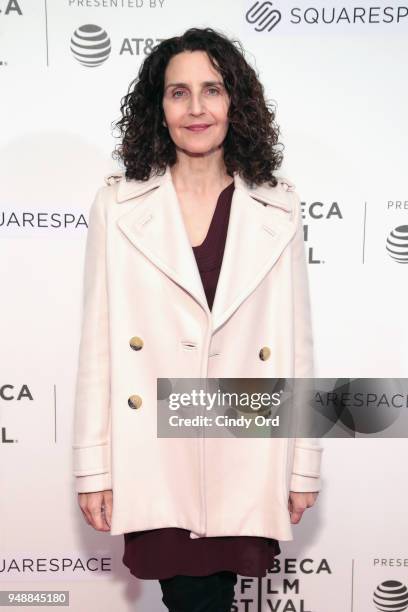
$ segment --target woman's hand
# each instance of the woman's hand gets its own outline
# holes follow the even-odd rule
[[[112,508],[112,498],[113,500],[112,490],[104,490],[104,491],[85,493],[78,493],[78,502],[87,523],[97,530],[104,531],[110,531]]]
[[[313,506],[319,493],[320,492],[297,492],[289,491],[288,509],[291,517],[291,523],[295,524],[299,523],[302,517],[304,511],[308,508]]]

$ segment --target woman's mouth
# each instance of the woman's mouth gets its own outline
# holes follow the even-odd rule
[[[189,131],[200,132],[205,131],[211,125],[205,124],[193,124],[195,125],[186,126],[186,129],[191,130]]]

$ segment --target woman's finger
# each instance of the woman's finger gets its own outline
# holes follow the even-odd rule
[[[89,511],[91,516],[92,524],[96,530],[103,531],[110,530],[105,520],[104,513],[103,496],[98,497],[100,498],[91,497],[88,505]]]
[[[90,514],[88,510],[87,499],[87,494],[85,493],[79,493],[78,496],[78,502],[82,512],[84,518],[87,523],[92,526],[92,519]]]
[[[113,498],[112,491],[106,491],[104,497],[104,515],[106,523],[110,530],[111,524]]]

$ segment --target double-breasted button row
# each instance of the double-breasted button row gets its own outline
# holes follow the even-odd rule
[[[128,404],[131,408],[136,409],[140,408],[142,404],[142,398],[138,395],[131,395],[128,400]],[[144,344],[142,339],[138,336],[134,336],[129,340],[130,347],[134,350],[141,350]],[[267,346],[263,346],[259,352],[259,358],[263,361],[268,360],[271,354],[271,349]]]
[[[129,341],[129,345],[133,350],[138,351],[142,349],[144,343],[141,337],[137,336],[133,336]],[[142,400],[141,396],[135,394],[130,396],[128,400],[128,404],[132,409],[136,409],[140,408],[142,404]]]
[[[269,347],[267,346],[265,346],[261,348],[259,352],[259,358],[264,361],[265,361],[270,358],[271,352],[271,351]]]

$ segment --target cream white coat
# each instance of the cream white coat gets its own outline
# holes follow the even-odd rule
[[[293,540],[288,504],[289,491],[320,491],[321,446],[315,438],[157,438],[156,378],[234,378],[313,377],[313,347],[307,269],[299,198],[292,183],[281,176],[275,189],[265,185],[251,188],[237,173],[223,260],[212,311],[208,307],[202,283],[183,220],[169,166],[165,174],[145,181],[126,180],[122,172],[105,177],[106,184],[98,189],[90,211],[84,272],[82,325],[74,412],[73,471],[77,493],[113,489],[113,510],[110,535],[164,527],[178,527],[190,530],[190,537],[249,535]],[[128,341],[138,335],[144,342],[142,350],[133,350]],[[127,403],[134,393],[142,397],[142,405],[136,410]],[[262,361],[258,353],[264,345],[272,350],[269,359]]]

